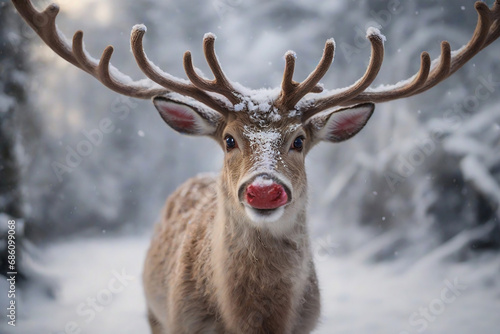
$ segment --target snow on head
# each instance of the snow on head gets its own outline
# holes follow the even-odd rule
[[[252,171],[271,171],[276,170],[278,162],[282,160],[279,149],[281,145],[282,139],[281,134],[275,129],[264,130],[256,127],[246,126],[245,125],[243,135],[249,140],[252,151],[252,161],[253,159]]]
[[[239,112],[243,111],[247,112],[250,118],[253,123],[262,127],[281,120],[281,116],[278,109],[274,106],[274,102],[277,98],[279,94],[279,88],[271,90],[270,89],[250,90],[242,88],[237,88],[241,93],[241,102],[233,106],[234,112]]]

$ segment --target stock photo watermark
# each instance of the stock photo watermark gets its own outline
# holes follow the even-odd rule
[[[426,331],[430,326],[433,323],[437,320],[439,316],[443,314],[451,304],[452,304],[467,290],[468,286],[460,282],[456,277],[453,281],[449,280],[444,280],[444,286],[440,292],[439,296],[433,299],[426,305],[419,307],[419,309],[411,314],[408,319],[408,322],[412,330],[411,332],[405,331],[398,332],[401,334],[422,333]]]
[[[362,26],[358,25],[354,28],[355,35],[352,44],[344,41],[339,44],[339,47],[348,63],[352,62],[352,56],[359,53],[364,49],[370,46],[370,42],[366,37],[366,32],[368,28],[373,27],[380,29],[387,27],[391,22],[394,16],[399,15],[404,9],[405,2],[400,0],[391,0],[386,3],[386,8],[377,11],[373,10],[369,12],[371,20],[367,22]]]
[[[334,241],[334,239],[331,234],[326,234],[328,235],[317,238],[313,241],[312,248],[314,259],[318,262],[322,262],[330,258],[335,255],[338,255],[340,251],[340,245]]]
[[[236,10],[239,7],[243,4],[243,0],[214,0],[212,3],[215,10],[220,19],[223,19],[230,14],[233,14]]]
[[[16,261],[16,220],[7,220],[7,251],[8,255],[7,258],[8,270],[6,274],[7,278],[8,288],[7,294],[8,302],[7,313],[8,325],[14,327],[16,326],[17,304],[16,293],[17,272]]]
[[[441,143],[446,129],[436,129],[426,136],[421,137],[414,141],[414,147],[411,151],[398,155],[394,164],[384,175],[387,185],[393,193],[399,184],[404,182],[416,172],[418,167],[422,165],[436,150],[437,146]],[[477,78],[479,82],[475,89],[473,94],[464,97],[460,103],[456,103],[453,107],[446,110],[442,113],[442,118],[446,125],[447,129],[455,130],[461,127],[468,118],[472,117],[472,112],[478,109],[482,103],[492,97],[500,83],[500,81],[494,81],[492,73],[486,76],[482,75]]]
[[[81,131],[82,138],[75,146],[65,145],[65,158],[58,161],[51,161],[51,167],[59,182],[63,182],[63,176],[68,173],[72,173],[76,169],[83,163],[84,159],[90,156],[104,141],[107,135],[108,135],[120,130],[117,125],[117,121],[109,117],[105,117],[98,122],[96,127],[89,130],[85,129]],[[128,118],[132,110],[139,105],[130,98],[125,96],[119,96],[114,101],[111,107],[111,111],[118,120],[123,121]]]
[[[102,312],[114,301],[116,296],[123,292],[127,288],[131,282],[135,281],[136,277],[127,274],[123,268],[120,272],[116,270],[112,271],[112,276],[108,281],[107,286],[93,295],[88,297],[76,306],[75,313],[77,317],[75,320],[69,321],[64,325],[64,330],[54,333],[55,334],[78,334],[83,333],[84,327],[96,319],[97,315]]]

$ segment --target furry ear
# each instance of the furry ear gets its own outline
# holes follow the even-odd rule
[[[321,140],[333,142],[340,142],[349,139],[358,133],[366,124],[373,113],[375,107],[373,103],[366,103],[328,112],[324,112],[313,117],[309,120],[314,136],[317,140]]]
[[[214,134],[217,130],[217,126],[221,119],[221,117],[218,113],[206,110],[201,107],[197,107],[180,102],[161,96],[157,96],[152,100],[155,106],[163,120],[173,129],[183,134],[202,136],[205,135],[209,136]]]

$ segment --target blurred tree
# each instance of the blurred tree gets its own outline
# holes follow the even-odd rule
[[[24,55],[22,49],[23,40],[19,37],[20,27],[18,18],[13,16],[9,11],[10,7],[4,6],[0,6],[0,21],[3,23],[0,27],[0,162],[0,211],[14,217],[22,217],[21,198],[21,193],[19,185],[19,168],[15,151],[16,138],[17,134],[15,122],[15,111],[20,108],[18,104],[26,104],[26,96],[23,86],[22,73],[25,69]]]
[[[6,6],[3,1],[0,6],[0,46],[0,217],[2,217],[0,232],[0,262],[1,274],[7,273],[7,245],[6,241],[7,233],[7,222],[11,217],[17,221],[16,237],[20,238],[22,234],[22,221],[23,215],[22,194],[20,180],[20,171],[18,159],[18,153],[20,135],[17,124],[17,112],[26,107],[27,101],[26,93],[24,88],[26,67],[25,54],[23,50],[26,40],[21,37],[21,21],[12,11],[11,6]]]

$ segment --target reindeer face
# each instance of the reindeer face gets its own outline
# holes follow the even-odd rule
[[[306,187],[306,180],[304,160],[308,145],[306,132],[299,120],[290,120],[286,122],[252,122],[246,113],[242,113],[227,123],[221,136],[225,151],[224,176],[222,181],[227,183],[227,189],[231,194],[230,198],[234,207],[238,207],[247,218],[259,227],[264,227],[268,224],[274,223],[284,216],[285,212],[296,211],[304,207]]]
[[[215,139],[225,152],[223,172],[221,179],[222,189],[227,196],[226,204],[242,218],[259,228],[268,229],[276,234],[291,229],[292,217],[305,210],[307,198],[307,185],[305,169],[305,156],[310,149],[321,140],[337,142],[350,138],[361,130],[373,112],[373,104],[364,104],[354,107],[320,113],[302,123],[301,113],[295,110],[291,111],[274,106],[272,102],[262,104],[258,107],[253,107],[256,103],[248,103],[238,111],[232,110],[224,118],[206,108],[196,108],[158,96],[154,101],[162,117],[172,128],[182,133],[197,135],[207,135]]]

